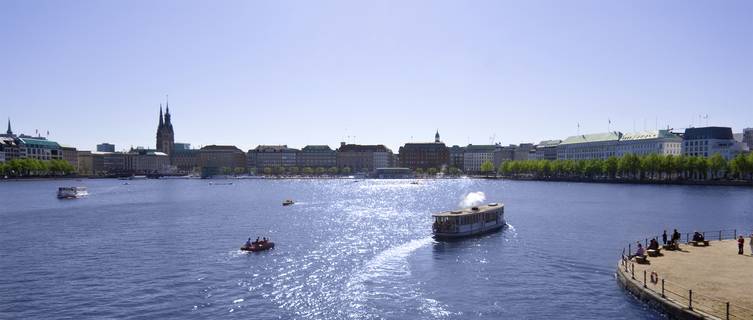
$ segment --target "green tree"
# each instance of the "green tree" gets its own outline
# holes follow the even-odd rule
[[[338,173],[338,168],[336,167],[330,167],[328,170],[328,174],[333,175],[337,175]]]
[[[275,174],[280,175],[284,174],[286,170],[285,169],[284,167],[280,166],[276,166],[274,170],[275,172]]]
[[[245,168],[241,167],[238,167],[234,168],[234,174],[236,175],[240,175],[246,173]]]
[[[271,175],[273,173],[273,169],[270,167],[266,167],[263,169],[263,173],[266,175]]]
[[[300,171],[301,170],[297,167],[291,167],[289,168],[288,169],[288,173],[292,175],[298,175],[298,174]]]
[[[321,175],[325,174],[326,170],[325,168],[321,167],[317,167],[315,171],[317,175]]]
[[[350,167],[344,167],[341,169],[341,173],[345,175],[347,175],[351,173],[351,171]]]
[[[304,167],[302,171],[304,175],[313,175],[314,171],[311,167]]]
[[[613,156],[609,156],[603,163],[602,170],[610,179],[614,179],[615,178],[618,171],[619,165],[619,160],[615,157]]]
[[[490,160],[486,160],[481,164],[480,169],[480,171],[488,177],[490,173],[492,173],[494,170],[494,165]]]
[[[437,173],[437,169],[432,167],[433,168],[428,168],[427,170],[427,174],[431,176],[435,176]]]
[[[449,174],[455,176],[460,174],[460,170],[458,168],[454,167],[450,167],[449,170]]]
[[[727,162],[719,153],[715,153],[709,160],[709,167],[712,179],[716,179],[726,174],[727,168]]]
[[[414,171],[416,175],[422,175],[424,172],[422,168],[416,168]]]
[[[233,173],[232,168],[228,167],[223,167],[222,166],[221,171],[223,174],[224,175],[229,175]]]

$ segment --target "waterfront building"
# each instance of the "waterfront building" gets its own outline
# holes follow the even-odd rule
[[[254,167],[258,169],[282,167],[286,168],[295,167],[297,166],[296,156],[299,150],[287,147],[287,145],[260,145],[253,149],[248,151],[247,156],[247,161],[246,166],[250,168]]]
[[[166,107],[166,111],[163,117],[162,106],[160,105],[159,123],[156,135],[156,150],[164,153],[170,156],[173,152],[174,146],[174,132],[173,127],[171,121],[171,116],[169,110],[169,103]]]
[[[94,175],[93,168],[93,157],[91,151],[77,151],[77,170],[78,174],[83,175]]]
[[[367,145],[347,144],[343,141],[337,151],[337,167],[342,168],[348,167],[354,172],[368,172],[377,168],[384,168],[389,167],[393,154],[391,150],[383,145]]]
[[[105,143],[98,144],[96,147],[96,151],[99,152],[115,152],[115,145],[108,143],[105,142]]]
[[[21,149],[17,142],[15,138],[11,137],[3,136],[0,139],[0,152],[3,152],[4,157],[5,161],[9,161],[14,159],[21,158]]]
[[[629,154],[633,154],[641,156],[650,154],[669,155],[681,155],[682,139],[679,135],[673,133],[668,130],[651,130],[647,131],[621,134],[620,138],[616,146],[615,156],[620,157]]]
[[[383,179],[396,179],[413,178],[415,173],[409,168],[404,168],[393,167],[389,168],[377,168],[374,172],[373,177]]]
[[[501,146],[497,145],[475,145],[469,144],[465,149],[463,160],[463,171],[467,173],[477,173],[481,172],[481,164],[488,160],[494,162],[495,160],[495,152],[500,152]],[[502,155],[497,155],[498,159],[501,159]]]
[[[57,160],[62,159],[62,152],[60,146],[57,142],[49,140],[43,137],[33,137],[22,135],[15,139],[16,140],[21,152],[20,158],[28,158],[40,160]]]
[[[717,153],[728,160],[733,158],[738,153],[743,152],[743,148],[742,144],[735,141],[730,127],[700,127],[698,128],[687,128],[684,133],[682,144],[682,154],[688,156],[694,156],[709,157]]]
[[[66,161],[74,167],[74,168],[78,168],[78,153],[76,148],[67,146],[61,146],[60,148],[62,155],[62,159]]]
[[[567,138],[558,145],[557,152],[557,160],[576,160],[599,159],[605,159],[616,155],[616,146],[622,134],[618,132],[606,132],[608,133],[588,134],[573,136]]]
[[[449,163],[450,167],[458,168],[458,170],[462,170],[464,166],[464,156],[465,148],[457,145],[453,145],[453,146],[449,148]]]
[[[126,154],[122,152],[91,152],[92,170],[92,174],[97,175],[121,175],[130,174],[126,167]]]
[[[241,150],[234,146],[224,145],[210,145],[201,148],[199,151],[198,165],[202,171],[202,176],[207,176],[216,175],[222,173],[224,169],[244,168],[246,164],[246,154]]]
[[[320,167],[325,168],[337,167],[337,157],[336,152],[327,145],[306,145],[296,156],[297,165],[300,167],[307,167],[316,168]]]
[[[748,148],[748,150],[752,150],[753,152],[753,128],[744,128],[742,135],[743,133],[742,141]]]
[[[419,169],[417,168],[424,169],[432,168],[441,169],[449,165],[450,161],[449,149],[440,139],[438,130],[435,135],[435,142],[419,143],[407,143],[402,147],[399,148],[399,153],[400,165],[414,170]]]
[[[497,169],[503,162],[514,160],[515,153],[517,148],[515,145],[503,146],[497,144],[495,149],[493,153],[493,158],[492,162]]]
[[[562,141],[563,140],[545,140],[540,142],[534,147],[529,155],[529,159],[538,160],[557,160],[557,152],[558,148]]]
[[[521,144],[514,148],[513,155],[513,160],[528,160],[530,155],[531,151],[535,149],[534,145],[531,143],[521,143]]]
[[[199,167],[199,149],[190,149],[190,144],[188,149],[178,148],[176,143],[176,148],[173,150],[173,154],[170,158],[172,165],[176,167],[178,171],[184,173],[188,173],[192,172]]]
[[[151,149],[138,149],[132,149],[126,154],[124,156],[125,163],[124,164],[125,170],[132,174],[140,175],[145,174],[149,174],[166,173],[170,171],[170,160],[167,154]]]

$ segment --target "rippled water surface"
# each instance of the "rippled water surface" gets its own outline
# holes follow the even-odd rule
[[[219,318],[258,319],[470,319],[537,318],[625,319],[661,317],[621,291],[614,278],[614,268],[626,242],[678,226],[682,231],[753,227],[753,190],[744,188],[586,184],[498,181],[459,179],[455,180],[422,180],[418,186],[406,180],[234,180],[232,185],[211,185],[205,180],[156,180],[132,181],[127,185],[115,180],[0,182],[0,318],[65,318],[204,319]],[[430,213],[455,208],[467,193],[483,191],[489,201],[505,202],[509,227],[500,232],[461,241],[439,242],[432,240]],[[271,236],[277,247],[269,252],[246,254],[237,250],[246,237]],[[65,185],[83,185],[89,187],[90,197],[78,200],[56,200],[56,188]],[[298,201],[294,206],[282,207],[280,202],[288,197]]]

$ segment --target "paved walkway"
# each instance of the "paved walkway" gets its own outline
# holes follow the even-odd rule
[[[643,282],[643,271],[647,269],[648,289],[661,293],[661,280],[653,285],[650,280],[650,275],[652,271],[657,273],[659,279],[665,279],[665,291],[668,298],[675,300],[681,304],[687,304],[688,289],[693,289],[693,306],[697,310],[719,315],[724,315],[726,307],[726,302],[730,302],[732,314],[753,318],[753,259],[748,242],[750,237],[745,238],[745,255],[737,255],[737,244],[736,240],[710,241],[710,247],[695,247],[691,245],[681,245],[682,251],[672,251],[662,250],[663,257],[649,257],[650,264],[635,264],[635,277],[638,282]]]

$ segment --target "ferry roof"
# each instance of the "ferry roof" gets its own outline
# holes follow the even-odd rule
[[[488,203],[490,204],[477,206],[478,210],[472,210],[472,208],[467,208],[442,212],[433,214],[432,216],[437,217],[464,216],[486,212],[496,210],[502,208],[504,208],[504,204],[500,203]]]

